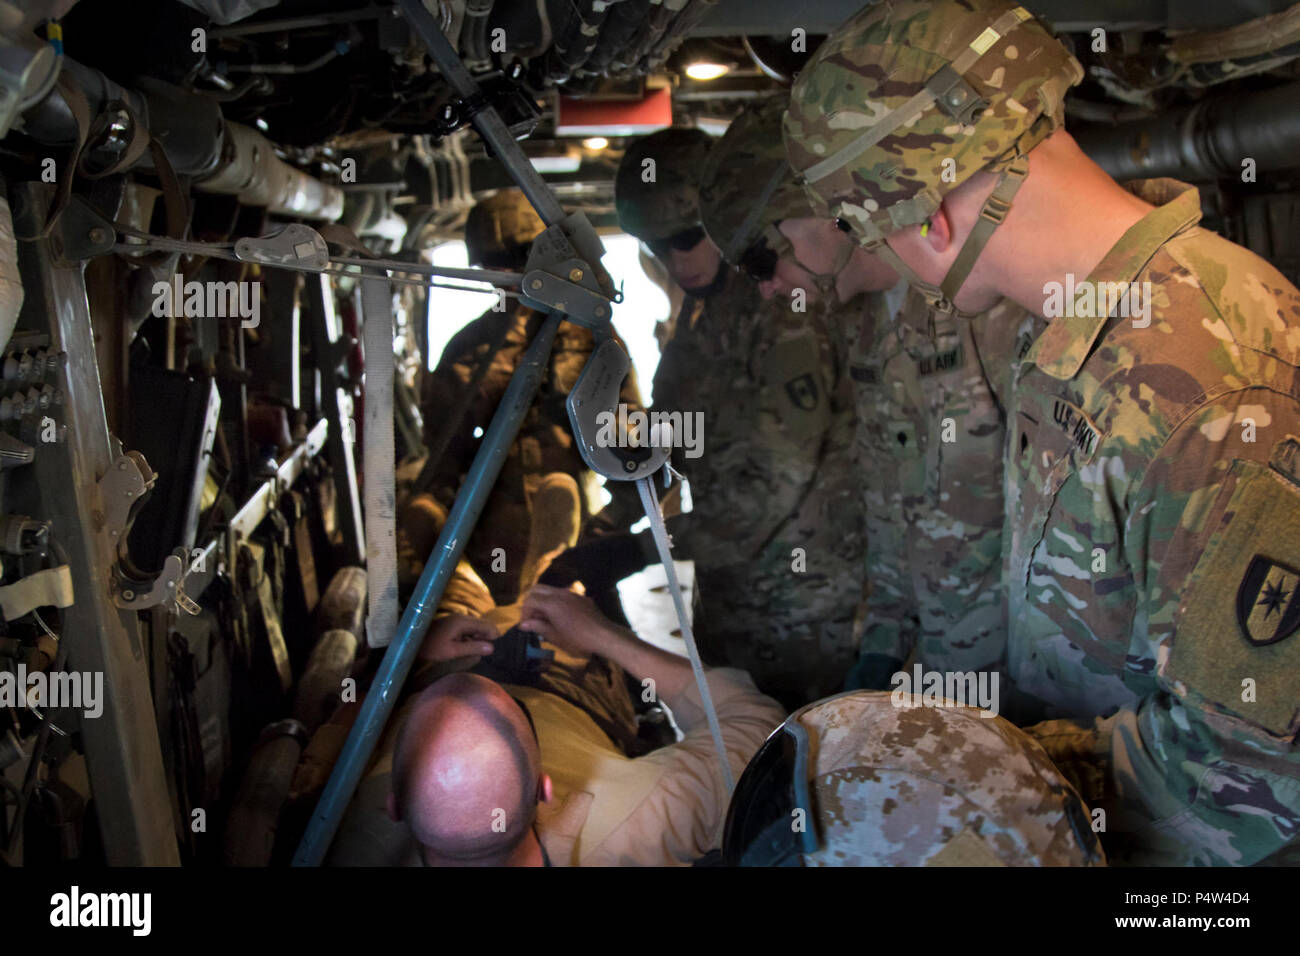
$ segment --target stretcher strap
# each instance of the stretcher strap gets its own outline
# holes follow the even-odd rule
[[[734,781],[718,719],[677,578],[668,536],[653,484],[654,475],[637,480],[637,486],[674,602],[680,627],[722,771],[728,798],[734,789]]]

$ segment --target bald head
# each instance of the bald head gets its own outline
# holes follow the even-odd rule
[[[536,814],[541,760],[534,732],[521,708],[499,685],[483,677],[463,673],[446,676],[419,694],[399,735],[393,763],[393,790],[397,812],[430,855],[449,863],[488,864],[504,862],[527,835]]]

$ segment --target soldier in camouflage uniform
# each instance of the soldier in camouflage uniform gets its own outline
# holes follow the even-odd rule
[[[869,866],[1101,866],[1105,862],[1084,803],[1035,741],[1006,721],[987,712],[946,702],[941,706],[901,706],[890,693],[857,691],[822,700],[791,715],[751,760],[734,793],[723,836],[724,860],[742,865]],[[805,811],[803,835],[793,829],[799,810]]]
[[[681,234],[695,234],[717,264],[707,295],[689,294],[654,378],[655,408],[704,416],[703,456],[688,459],[676,448],[673,463],[690,479],[693,511],[670,520],[675,552],[694,560],[697,589],[695,629],[703,657],[710,663],[747,669],[760,689],[792,708],[837,689],[856,654],[854,618],[862,596],[861,511],[845,459],[851,448],[851,398],[846,391],[844,342],[821,313],[793,314],[785,304],[762,304],[756,284],[728,267],[701,229],[698,189],[709,139],[699,131],[670,129],[639,140],[624,156],[616,183],[616,201],[622,227],[648,243],[679,283],[692,277],[680,261]],[[653,160],[657,181],[648,184],[641,177],[647,159]],[[692,266],[698,279],[708,268]]]
[[[764,592],[770,606],[798,608],[820,617],[831,641],[821,640],[826,693],[837,688],[853,666],[866,582],[863,503],[854,450],[854,389],[848,374],[850,342],[864,329],[868,335],[885,316],[882,290],[898,281],[890,269],[852,268],[868,256],[831,223],[825,223],[832,247],[823,261],[806,261],[793,254],[782,229],[786,221],[801,221],[810,215],[809,203],[789,169],[779,135],[785,97],[775,97],[742,112],[708,155],[700,178],[700,216],[707,233],[727,261],[755,280],[765,299],[754,347],[773,355],[801,352],[817,360],[804,372],[797,366],[774,377],[786,380],[785,395],[775,392],[777,400],[798,398],[808,381],[826,398],[824,424],[804,432],[782,449],[787,493],[801,495],[803,503],[767,545],[777,572]],[[796,573],[776,559],[798,550],[808,561],[807,571]],[[771,414],[794,421],[778,406]],[[755,360],[741,353],[738,357],[750,366]],[[848,289],[850,274],[861,279]]]
[[[1300,830],[1300,757],[1295,749],[1300,663],[1300,292],[1261,258],[1198,227],[1199,197],[1193,188],[1167,179],[1118,187],[1049,117],[1080,67],[1028,13],[999,0],[882,3],[855,16],[822,47],[795,87],[785,129],[791,162],[833,214],[849,219],[862,240],[887,247],[921,283],[969,309],[1005,294],[1041,319],[1016,371],[1010,398],[1004,569],[1009,605],[1008,668],[1018,690],[1030,698],[1025,717],[1048,719],[1027,728],[1105,817],[1109,856],[1126,863],[1251,864],[1294,855]]]
[[[582,516],[590,515],[599,480],[583,463],[571,436],[565,401],[594,346],[593,332],[584,327],[564,322],[558,332],[538,394],[524,420],[465,552],[466,558],[488,586],[495,603],[506,605],[517,599],[527,546],[532,499],[548,474],[570,475],[582,490]],[[545,316],[519,304],[504,311],[490,310],[459,332],[448,344],[435,371],[425,379],[422,403],[427,445],[433,454],[446,445],[432,470],[431,492],[446,508],[451,505],[523,353]],[[466,243],[470,264],[505,270],[522,270],[531,241],[546,227],[519,190],[502,190],[475,206],[466,224]],[[629,374],[620,397],[632,410],[642,408],[635,377]],[[460,417],[453,414],[467,389],[472,390],[469,406]]]
[[[1001,549],[1004,502],[1002,453],[1006,434],[1006,404],[1016,343],[1029,321],[1024,309],[1007,299],[978,316],[934,311],[916,290],[910,291],[899,314],[867,347],[853,351],[851,372],[857,385],[859,453],[863,464],[862,487],[867,500],[870,597],[860,663],[847,686],[880,687],[911,653],[926,669],[957,672],[1002,672],[1005,664],[1006,611],[1001,579]]]
[[[739,116],[710,156],[702,190],[705,227],[720,245],[734,244],[728,257],[751,270],[769,264],[759,289],[819,286],[819,296],[835,288],[854,298],[848,306],[836,306],[832,321],[849,340],[849,374],[857,405],[857,440],[860,463],[854,485],[860,488],[866,511],[868,604],[859,657],[847,687],[883,688],[910,657],[932,671],[1000,671],[1005,647],[1005,615],[1000,582],[1003,503],[1001,451],[1005,432],[1004,406],[1017,339],[1029,322],[1027,311],[1006,299],[980,316],[938,311],[915,289],[909,290],[898,315],[891,321],[876,292],[897,280],[897,273],[846,238],[830,219],[818,219],[789,168],[780,138],[784,96]],[[830,263],[825,274],[799,263]],[[773,188],[764,172],[773,168]]]

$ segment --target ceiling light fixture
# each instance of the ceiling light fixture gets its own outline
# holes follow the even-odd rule
[[[696,61],[687,65],[685,69],[686,75],[693,80],[702,81],[708,81],[720,78],[730,72],[731,67],[725,64],[706,61]]]

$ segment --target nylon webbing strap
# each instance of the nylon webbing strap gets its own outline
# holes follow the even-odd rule
[[[894,269],[911,286],[919,291],[932,307],[940,307],[944,297],[940,287],[922,280],[919,275],[881,238],[873,244],[863,246],[868,252],[881,258]]]
[[[925,112],[946,90],[939,87],[935,81],[945,71],[941,71],[930,78],[925,87],[861,135],[830,156],[808,168],[802,175],[806,183],[816,182],[839,170],[876,144]],[[968,44],[949,65],[950,74],[961,76],[1008,31],[1031,17],[1021,6],[1006,12]]]
[[[395,461],[393,411],[394,401],[394,366],[392,288],[387,278],[368,276],[362,279],[363,337],[365,352],[365,376],[363,465],[365,498],[364,509],[367,562],[368,608],[366,624],[367,643],[372,647],[388,646],[396,633],[398,620],[398,594],[395,528]]]
[[[778,163],[775,167],[754,205],[750,209],[729,242],[723,254],[724,261],[735,264],[750,244],[751,238],[759,221],[781,181],[789,170],[785,163]]]
[[[654,475],[637,480],[638,489],[674,603],[680,627],[717,755],[720,763],[728,797],[734,791],[734,781],[718,719],[677,578],[667,532],[654,488]]]
[[[61,73],[55,86],[60,92],[73,118],[76,132],[67,164],[63,170],[58,171],[58,184],[44,224],[36,233],[30,236],[17,236],[26,241],[48,238],[71,198],[72,187],[89,131],[91,119],[88,101],[78,85],[65,73]]]
[[[946,300],[951,303],[968,276],[984,247],[1010,210],[1012,199],[1025,179],[1028,165],[1026,157],[1019,156],[1001,175],[995,188],[986,200],[977,219],[952,265],[941,283],[940,288]]]

